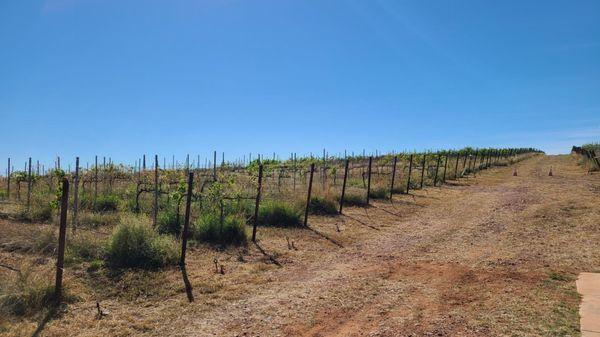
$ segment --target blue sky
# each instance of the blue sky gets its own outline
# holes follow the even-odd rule
[[[208,156],[213,149],[225,152],[228,159],[250,153],[320,153],[325,146],[329,152],[453,148],[468,146],[535,146],[551,153],[567,152],[571,145],[600,140],[600,1],[476,0],[435,1],[347,0],[201,0],[145,1],[73,0],[0,1],[0,118],[0,158],[12,157],[19,164],[29,156],[49,164],[59,154],[65,164],[79,154],[84,164],[96,154],[131,163],[144,153],[183,159],[186,154]]]

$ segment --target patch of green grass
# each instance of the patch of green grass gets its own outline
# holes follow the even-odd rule
[[[370,193],[370,198],[375,199],[388,199],[389,197],[389,190],[383,187],[374,187],[376,188],[371,188]]]
[[[119,215],[115,213],[104,213],[106,214],[98,213],[89,213],[80,213],[77,220],[78,226],[93,228],[103,227],[104,226],[112,226],[116,225],[119,221]]]
[[[54,286],[46,274],[34,271],[28,266],[24,266],[18,271],[0,279],[0,316],[32,316],[39,313],[43,310],[48,308],[52,305],[54,298]],[[69,302],[74,300],[74,297],[69,295],[64,288],[63,299]]]
[[[224,216],[222,223],[219,215],[212,213],[204,213],[194,222],[193,233],[193,237],[198,241],[223,245],[241,245],[246,244],[247,238],[244,221],[238,217],[233,215]]]
[[[301,208],[278,201],[268,201],[261,204],[259,208],[258,220],[258,224],[262,226],[285,227],[297,227],[302,225],[302,213]]]
[[[171,236],[161,235],[154,231],[148,223],[141,218],[131,217],[125,217],[119,224],[112,233],[107,246],[107,261],[109,266],[115,268],[132,268],[153,269],[175,264],[178,260],[179,254],[176,243]]]
[[[366,200],[365,196],[353,193],[346,193],[344,197],[344,206],[352,206],[363,207],[367,206]],[[341,199],[337,196],[337,200]]]
[[[309,204],[309,213],[319,215],[338,215],[338,203],[334,200],[329,198],[323,197],[315,196],[311,198]]]
[[[93,233],[79,231],[74,235],[70,236],[67,241],[65,259],[65,264],[71,264],[81,262],[101,259],[105,254],[105,245],[97,235]]]

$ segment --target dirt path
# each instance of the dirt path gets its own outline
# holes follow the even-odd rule
[[[345,218],[312,220],[311,226],[341,244],[342,248],[309,231],[283,234],[295,238],[298,251],[283,252],[278,256],[284,267],[235,265],[221,291],[205,290],[207,279],[191,267],[190,277],[197,295],[194,304],[186,303],[179,288],[174,295],[162,301],[107,301],[105,305],[115,314],[103,321],[87,320],[75,312],[88,309],[89,303],[77,305],[61,319],[51,322],[45,330],[49,335],[78,333],[91,336],[99,333],[186,336],[539,336],[579,336],[578,298],[574,280],[579,271],[600,271],[600,175],[586,175],[571,156],[537,156],[516,165],[519,176],[512,177],[512,167],[496,168],[453,184],[395,197],[394,203],[380,202],[368,209],[348,208]],[[286,243],[283,236],[275,232],[265,236],[261,243],[269,251],[276,251]],[[201,265],[201,252],[193,252],[188,263]],[[552,165],[554,176],[547,176]]]
[[[280,272],[276,281],[263,288],[254,296],[231,303],[210,313],[211,320],[195,317],[186,320],[183,335],[203,331],[208,334],[273,335],[326,336],[495,335],[568,335],[577,331],[577,298],[572,277],[580,271],[600,268],[600,243],[599,176],[585,176],[570,157],[540,157],[516,165],[520,176],[512,177],[512,168],[493,169],[458,186],[451,186],[415,193],[414,204],[411,197],[401,196],[396,202],[399,206],[382,203],[366,211],[355,209],[348,213],[351,217],[376,228],[363,241],[354,243],[306,264],[288,265]],[[547,176],[551,165],[555,176]]]

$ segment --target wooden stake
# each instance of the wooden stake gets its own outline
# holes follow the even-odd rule
[[[66,230],[67,214],[68,206],[69,184],[68,180],[65,178],[63,178],[62,183],[62,194],[61,198],[60,219],[58,250],[56,276],[55,282],[55,286],[54,299],[57,306],[60,304],[62,293],[62,279],[64,263],[64,256],[66,236]]]
[[[180,266],[185,267],[185,262],[186,252],[187,246],[188,232],[190,217],[191,204],[191,200],[193,192],[193,180],[194,176],[192,171],[188,175],[188,182],[186,200],[186,208],[185,212],[184,225],[182,233],[182,246],[181,253]]]
[[[424,176],[426,161],[427,154],[425,153],[424,152],[422,163],[421,179],[420,184],[420,189],[423,189],[424,183]]]
[[[409,166],[407,182],[406,190],[406,194],[409,194],[411,180],[411,176],[413,160],[413,154],[411,154],[409,160]]]
[[[372,161],[373,157],[371,156],[369,157],[368,170],[367,189],[367,191],[366,204],[369,205],[370,197],[371,176],[372,172]]]
[[[262,184],[263,170],[263,166],[261,163],[259,166],[258,179],[257,196],[256,194],[255,209],[253,223],[252,241],[256,243],[256,236],[258,220],[259,208],[261,196]]]
[[[27,211],[31,210],[30,209],[31,196],[32,184],[32,162],[31,157],[29,157],[28,164],[28,183],[27,202]]]
[[[154,180],[154,195],[153,216],[153,224],[155,228],[157,226],[158,208],[159,185],[159,172],[158,161],[158,157],[159,156],[155,155]]]
[[[340,201],[339,210],[339,214],[342,214],[343,205],[345,196],[345,194],[347,179],[349,164],[349,159],[346,159],[345,162],[344,176],[343,180],[342,191]]]
[[[78,205],[78,196],[79,174],[79,157],[76,157],[75,170],[75,174],[73,183],[74,185],[73,194],[73,210],[72,229],[74,233],[76,230],[77,225]]]
[[[312,163],[310,167],[310,173],[308,189],[307,197],[307,201],[305,210],[304,225],[306,227],[308,223],[307,224],[308,219],[308,215],[311,197],[313,179],[315,167],[315,163]]]
[[[438,174],[439,170],[440,160],[441,160],[441,156],[439,153],[437,157],[436,169],[434,179],[433,186],[435,187],[437,183]]]
[[[391,180],[390,187],[390,200],[392,199],[393,195],[394,184],[396,172],[397,160],[397,156],[394,156],[393,160],[393,164]]]

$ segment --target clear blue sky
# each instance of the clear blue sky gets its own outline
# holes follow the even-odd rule
[[[132,162],[143,153],[184,158],[185,154],[208,156],[212,150],[225,151],[227,158],[249,153],[320,153],[325,146],[329,152],[453,148],[465,146],[536,146],[550,153],[567,152],[571,145],[600,140],[600,1],[478,0],[437,1],[359,0],[198,0],[146,1],[70,0],[18,1],[0,1],[0,158],[13,157],[20,168],[28,155],[50,164],[58,154],[65,164],[78,154],[84,163],[92,160],[94,154],[112,156],[114,160]]]

